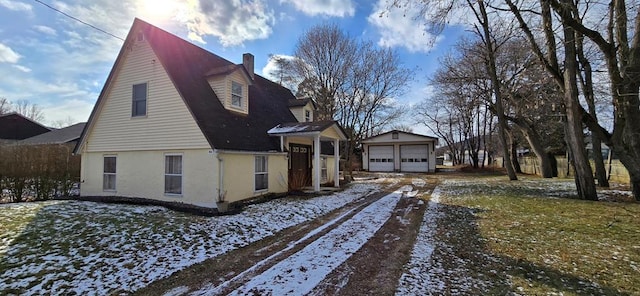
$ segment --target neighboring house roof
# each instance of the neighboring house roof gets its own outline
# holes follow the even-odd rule
[[[128,41],[135,39],[137,32],[142,31],[145,37],[179,93],[208,142],[214,149],[252,151],[276,151],[280,149],[279,139],[269,136],[266,131],[282,122],[296,122],[297,120],[288,108],[288,101],[295,98],[291,91],[258,75],[254,75],[253,83],[249,87],[248,99],[249,114],[240,114],[226,110],[207,81],[207,75],[217,75],[219,71],[233,71],[235,64],[165,31],[136,18],[98,99],[79,143],[76,147],[75,152],[79,151],[99,107],[106,98],[109,87],[115,78],[117,65],[124,60]]]
[[[366,142],[375,138],[383,136],[388,134],[395,133],[399,133],[413,136],[422,137],[426,139],[427,140],[435,140],[437,143],[438,139],[439,138],[435,137],[424,135],[408,132],[397,130],[391,130],[391,131],[383,133],[373,136],[363,139],[362,142]]]
[[[302,99],[297,98],[293,99],[289,99],[288,107],[303,107],[310,103],[312,104],[313,108],[317,108],[315,101],[309,98],[304,98]]]
[[[21,143],[34,145],[41,144],[62,144],[72,142],[78,140],[80,137],[86,123],[78,123],[64,128],[51,130],[51,131],[32,137],[26,139],[21,141]]]
[[[16,112],[12,112],[6,114],[0,115],[0,139],[17,140],[21,140],[51,131],[50,129]]]

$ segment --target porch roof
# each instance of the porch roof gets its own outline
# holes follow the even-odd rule
[[[336,139],[344,141],[348,139],[343,128],[335,121],[315,121],[313,122],[306,122],[286,123],[280,124],[267,131],[268,134],[272,136],[297,136],[306,137],[319,135],[324,138]],[[334,133],[329,132],[332,129]]]

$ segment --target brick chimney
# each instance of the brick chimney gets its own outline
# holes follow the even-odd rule
[[[249,74],[252,80],[254,80],[254,56],[250,53],[244,53],[243,56],[243,65]]]

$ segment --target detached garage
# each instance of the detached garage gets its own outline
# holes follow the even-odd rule
[[[437,138],[423,135],[394,130],[389,132],[377,135],[363,140],[363,169],[374,172],[435,172],[435,155],[434,150],[438,140]]]

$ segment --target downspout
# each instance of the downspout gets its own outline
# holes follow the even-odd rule
[[[223,185],[224,179],[224,163],[223,159],[220,154],[221,153],[217,153],[218,165],[218,176],[219,178],[218,183],[219,181],[218,188],[218,194],[216,202],[220,202],[224,201],[226,193],[225,193]]]

